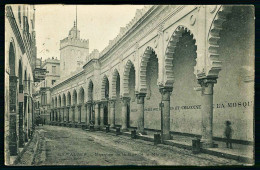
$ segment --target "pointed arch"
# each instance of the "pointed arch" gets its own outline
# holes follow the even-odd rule
[[[120,80],[120,75],[117,69],[116,68],[113,72],[112,76],[112,80],[111,85],[112,86],[111,89],[112,89],[111,92],[111,98],[116,98],[116,87],[117,83],[116,85],[118,76]],[[120,82],[119,83],[120,85]]]
[[[62,97],[62,106],[66,106],[66,96],[63,92]]]
[[[73,98],[72,96],[73,101],[73,105],[76,105],[77,103],[77,92],[75,88],[73,91]]]
[[[148,62],[150,57],[153,53],[156,55],[155,50],[151,47],[148,46],[145,50],[143,55],[142,56],[141,62],[140,65],[140,92],[142,92],[146,93],[147,89],[146,75],[147,65]]]
[[[52,108],[56,107],[55,106],[54,97],[52,97]]]
[[[80,104],[84,104],[85,94],[84,88],[82,87],[80,87],[79,94],[79,98],[78,103]]]
[[[128,88],[129,82],[129,75],[131,67],[133,67],[134,71],[135,69],[135,67],[131,60],[128,60],[125,66],[123,76],[123,96],[129,96],[129,86]]]
[[[88,85],[88,89],[87,87],[88,91],[88,101],[92,101],[93,100],[93,96],[94,86],[93,82],[90,78]]]
[[[71,106],[71,94],[69,90],[67,93],[67,106]]]
[[[219,47],[218,40],[220,39],[220,35],[219,34],[222,29],[222,25],[226,20],[226,18],[227,14],[231,12],[232,8],[232,6],[230,6],[222,5],[219,9],[211,25],[208,35],[208,59],[210,60],[209,65],[210,66],[208,71],[207,76],[212,77],[218,77],[218,75],[221,69],[222,63],[219,59]]]
[[[15,76],[16,74],[16,54],[14,40],[12,39],[9,46],[9,62],[10,76]]]
[[[58,107],[61,107],[61,97],[59,93],[58,100]]]
[[[109,93],[107,95],[106,91],[110,88],[106,88],[109,87],[109,81],[107,75],[104,75],[102,80],[101,91],[101,99],[104,100],[109,96],[107,96]]]
[[[57,95],[55,98],[55,108],[57,108]]]
[[[196,41],[192,32],[186,27],[182,25],[181,25],[177,27],[170,38],[170,39],[167,45],[165,53],[165,75],[166,77],[165,82],[165,86],[173,87],[172,86],[174,81],[173,64],[173,59],[175,50],[178,42],[183,33],[187,32],[192,36],[194,41],[195,41],[195,46],[197,46]],[[197,63],[197,58],[196,61]],[[196,68],[196,65],[195,66]]]

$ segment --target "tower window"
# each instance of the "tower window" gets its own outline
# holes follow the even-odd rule
[[[56,66],[52,66],[52,73],[55,74],[56,74]]]

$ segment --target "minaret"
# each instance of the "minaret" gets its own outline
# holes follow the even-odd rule
[[[86,56],[90,55],[89,54],[89,40],[80,39],[80,32],[77,28],[77,5],[76,8],[76,14],[74,24],[72,28],[69,32],[69,36],[60,41],[60,65],[61,75],[59,76],[63,77],[67,76],[72,72],[81,67],[82,67],[85,62]]]
[[[76,31],[77,29],[77,4],[76,6]],[[77,31],[76,33],[76,39],[77,37]]]

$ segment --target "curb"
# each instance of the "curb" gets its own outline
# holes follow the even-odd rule
[[[19,152],[17,156],[13,162],[14,163],[10,165],[14,165],[14,166],[19,163],[20,160],[24,153],[27,149],[29,145],[34,137],[35,133],[34,133],[31,139],[27,142],[25,146],[23,147],[21,152]]]
[[[203,153],[207,154],[224,158],[229,159],[235,160],[240,162],[253,164],[254,163],[254,159],[248,157],[235,155],[226,153],[223,153],[218,151],[214,151],[209,149],[203,148],[201,148],[201,153]],[[192,150],[192,146],[190,145],[183,144],[167,140],[166,140],[161,144],[173,146],[180,148],[186,149],[188,150]],[[138,135],[137,134],[136,139],[140,139],[145,141],[154,142],[154,138],[151,138],[144,135],[142,136]],[[129,137],[131,137],[131,134],[126,132],[121,132],[121,135]],[[109,133],[112,133],[116,134],[116,133],[115,129],[111,129]],[[101,131],[103,132],[102,129]]]

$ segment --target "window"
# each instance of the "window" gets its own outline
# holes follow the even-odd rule
[[[52,80],[52,86],[56,81],[57,80]]]
[[[52,66],[52,73],[55,74],[56,74],[56,66]]]

